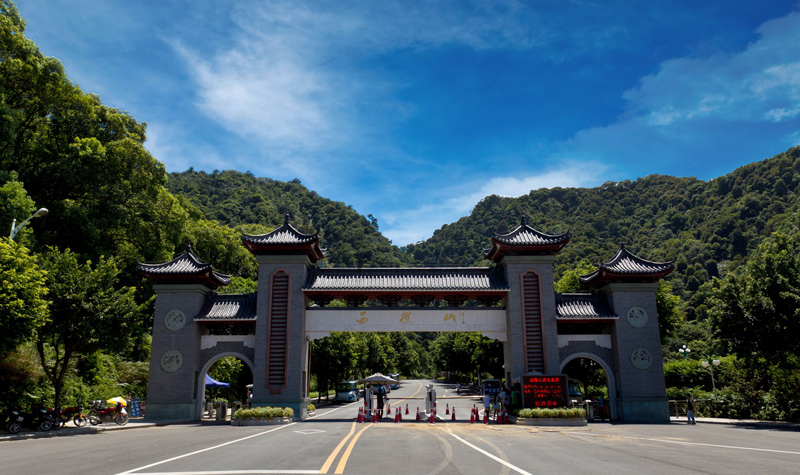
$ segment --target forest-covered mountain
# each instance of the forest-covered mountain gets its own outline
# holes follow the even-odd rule
[[[191,169],[184,173],[170,173],[167,188],[171,193],[182,196],[199,209],[205,219],[214,220],[231,227],[256,223],[272,230],[283,223],[285,214],[289,214],[292,224],[305,233],[320,232],[321,247],[328,248],[327,266],[345,266],[394,267],[412,265],[410,258],[378,232],[376,219],[359,215],[351,206],[324,198],[302,185],[299,180],[284,182],[266,178],[256,178],[252,174],[233,171],[196,172]]]
[[[800,147],[795,147],[774,157],[742,167],[729,174],[709,181],[654,175],[631,181],[608,182],[597,188],[565,188],[540,189],[518,198],[490,196],[477,203],[470,215],[437,230],[430,239],[399,249],[380,234],[374,220],[360,215],[348,205],[323,198],[296,181],[283,182],[233,171],[209,173],[190,171],[170,174],[167,186],[171,193],[184,197],[201,211],[204,217],[231,226],[254,222],[276,228],[286,212],[303,231],[321,231],[323,246],[329,248],[328,266],[454,266],[489,265],[482,257],[482,249],[488,247],[493,232],[505,232],[516,227],[522,214],[528,216],[531,224],[542,232],[552,233],[569,232],[573,238],[558,256],[556,277],[582,263],[596,265],[613,257],[621,242],[641,257],[655,261],[676,260],[676,271],[667,280],[686,305],[687,316],[691,319],[699,312],[704,318],[703,293],[696,295],[701,285],[741,264],[763,239],[775,231],[787,229],[796,222],[800,181]]]

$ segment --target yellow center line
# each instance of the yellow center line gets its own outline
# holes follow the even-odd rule
[[[356,423],[357,422],[353,422],[350,431],[347,435],[339,444],[331,454],[328,458],[323,466],[318,473],[322,474],[326,474],[339,452],[345,444],[355,431]]]
[[[327,474],[332,464],[343,447],[354,433],[355,432],[356,422],[353,422],[350,431],[347,435],[338,445],[330,455],[322,467],[319,471],[320,474]],[[358,439],[362,433],[372,425],[370,424],[361,429],[351,442],[339,462],[336,469],[335,474],[342,474],[351,453]],[[413,397],[420,392],[423,386],[418,380],[419,388],[410,396],[408,398]],[[399,403],[407,398],[404,398],[397,401]]]
[[[351,453],[358,439],[362,433],[374,425],[370,424],[365,427],[359,431],[357,435],[353,438],[345,452],[339,462],[336,469],[335,474],[339,475],[343,473],[345,467]]]
[[[404,401],[414,397],[417,393],[419,393],[423,386],[421,382],[418,381],[419,387],[416,392],[411,395],[412,396],[407,396],[403,398],[397,400],[395,403],[396,404],[402,403]]]

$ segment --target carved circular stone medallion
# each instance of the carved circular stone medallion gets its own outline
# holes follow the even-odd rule
[[[177,331],[184,327],[186,323],[186,318],[184,313],[180,310],[175,309],[171,311],[166,315],[164,320],[165,324],[168,329],[173,331]]]
[[[627,320],[631,326],[639,328],[643,327],[647,324],[648,318],[648,314],[643,308],[639,307],[632,307],[627,314]]]
[[[640,348],[633,351],[631,355],[631,361],[634,366],[638,369],[644,370],[650,367],[652,363],[652,358],[649,352],[642,348]]]
[[[177,371],[181,368],[183,359],[181,353],[176,350],[170,350],[165,352],[161,359],[161,366],[164,371],[172,373]]]

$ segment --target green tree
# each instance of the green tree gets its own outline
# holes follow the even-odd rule
[[[0,5],[0,171],[16,171],[31,197],[39,204],[48,208],[47,227],[37,235],[38,242],[69,248],[87,258],[95,259],[101,255],[116,255],[131,267],[137,259],[152,260],[170,257],[183,229],[186,212],[164,188],[167,176],[163,164],[154,159],[144,147],[146,126],[126,113],[104,105],[96,95],[86,94],[67,77],[60,62],[54,58],[45,57],[24,34],[25,25],[12,2],[4,1]]]
[[[555,284],[555,291],[560,293],[581,292],[580,276],[589,274],[597,269],[595,268],[588,259],[584,258],[577,265],[576,269],[566,271],[562,276]]]
[[[86,355],[102,350],[115,353],[129,352],[142,332],[144,318],[141,306],[135,302],[133,287],[118,287],[119,269],[115,260],[102,258],[94,266],[89,261],[81,263],[74,252],[49,248],[42,258],[43,266],[47,271],[47,285],[51,295],[50,319],[37,333],[37,348],[41,365],[55,392],[55,405],[60,407],[64,380],[73,358],[78,354]]]
[[[28,195],[22,183],[17,180],[17,173],[13,172],[9,173],[0,171],[0,211],[0,231],[0,237],[7,236],[10,226],[14,219],[17,219],[18,223],[28,218],[35,209],[35,203]],[[15,237],[15,241],[19,243],[26,243],[30,230],[30,225],[26,225]]]
[[[674,336],[682,321],[682,316],[680,312],[680,297],[674,295],[666,281],[662,279],[658,283],[656,294],[656,301],[660,335],[662,344],[669,338]]]
[[[710,310],[721,339],[727,342],[733,352],[746,359],[761,357],[784,365],[788,360],[785,355],[800,355],[800,341],[797,337],[800,332],[800,234],[789,235],[778,233],[769,240],[760,245],[756,254],[740,269],[723,280],[717,280]]]
[[[47,290],[44,273],[40,268],[36,256],[31,255],[25,247],[3,237],[0,241],[0,359],[22,342],[31,339],[46,321],[48,314]]]
[[[194,253],[202,260],[210,263],[221,272],[245,278],[256,279],[256,262],[254,257],[241,242],[241,234],[230,228],[222,225],[215,221],[209,221],[200,219],[187,224],[187,239],[192,245]]]

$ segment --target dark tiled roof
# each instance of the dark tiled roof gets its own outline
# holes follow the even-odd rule
[[[256,320],[256,293],[251,294],[235,294],[225,295],[213,294],[209,297],[198,315],[194,317],[194,321],[252,321]]]
[[[502,273],[492,268],[318,268],[310,276],[304,291],[345,291],[360,292],[383,291],[508,291],[508,286]]]
[[[553,235],[543,233],[529,226],[527,222],[527,216],[521,217],[521,224],[515,229],[509,233],[505,234],[495,234],[492,238],[492,247],[484,252],[486,258],[497,261],[503,256],[513,254],[521,255],[528,254],[552,254],[556,253],[565,245],[569,242],[570,236],[568,233]]]
[[[289,215],[287,214],[283,225],[268,233],[263,235],[254,235],[242,234],[241,238],[244,245],[254,253],[259,254],[283,254],[290,250],[289,254],[298,253],[308,255],[315,261],[324,257],[324,250],[319,248],[319,236],[317,233],[311,234],[306,234],[299,231],[289,223]]]
[[[631,253],[621,244],[619,250],[615,256],[609,261],[600,265],[598,270],[590,274],[580,277],[581,283],[592,285],[598,283],[617,280],[624,281],[654,281],[668,274],[674,270],[674,263],[670,262],[652,262],[638,257]]]
[[[557,320],[588,320],[611,319],[618,319],[618,316],[614,314],[604,301],[590,294],[557,294],[556,299],[556,316]]]
[[[178,283],[202,283],[214,288],[225,285],[230,284],[230,276],[214,271],[212,265],[201,261],[191,252],[191,246],[187,246],[187,251],[167,263],[157,264],[139,263],[136,271],[152,280],[161,283],[165,282]]]

